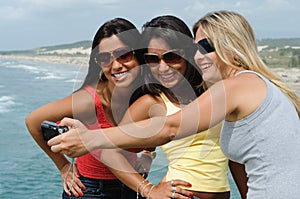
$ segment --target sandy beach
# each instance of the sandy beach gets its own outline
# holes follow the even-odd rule
[[[81,56],[69,55],[63,55],[59,56],[55,55],[36,55],[32,56],[26,55],[0,55],[0,59],[17,60],[23,60],[41,63],[56,64],[67,65],[80,66],[84,66],[88,67],[89,55],[88,53],[85,54]],[[291,87],[299,92],[300,92],[300,68],[271,68],[271,69],[283,78]]]
[[[300,93],[300,68],[271,68],[271,69],[284,79],[287,84],[292,87],[292,88]]]
[[[85,66],[88,67],[89,55],[80,56],[64,55],[60,56],[54,55],[35,55],[31,56],[27,55],[0,55],[0,59],[17,60],[28,61],[40,63],[56,64],[65,65],[81,66]]]

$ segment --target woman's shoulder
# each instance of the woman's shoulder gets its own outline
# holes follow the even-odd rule
[[[213,88],[223,88],[227,91],[236,91],[240,92],[242,91],[246,91],[249,90],[245,88],[248,88],[253,89],[257,85],[263,85],[266,83],[265,82],[261,75],[252,71],[250,71],[244,70],[246,71],[241,71],[235,75],[232,76],[219,81],[210,87]]]
[[[83,113],[82,112],[94,111],[95,107],[95,102],[91,93],[87,91],[89,90],[84,89],[81,89],[74,93],[73,92],[72,99],[74,108],[76,108],[76,111]]]
[[[234,120],[238,120],[245,117],[256,110],[259,107],[266,97],[267,93],[267,86],[265,80],[261,78],[261,76],[255,73],[249,72],[245,72],[224,80],[220,82],[219,87],[223,87],[225,95],[224,96],[224,100],[226,100],[227,108],[230,112],[231,109],[231,116],[226,118],[228,120],[234,118]]]
[[[165,113],[165,107],[160,97],[158,96],[154,96],[149,94],[145,94],[136,100],[128,109],[123,119],[123,123],[127,123],[128,119],[129,118],[130,118],[134,121],[139,121],[151,117],[159,115],[164,115]],[[130,115],[130,117],[127,116]]]
[[[146,106],[148,105],[159,104],[163,103],[163,102],[160,96],[158,95],[156,95],[146,94],[142,96],[137,99],[135,103],[134,101],[134,104],[138,104]]]

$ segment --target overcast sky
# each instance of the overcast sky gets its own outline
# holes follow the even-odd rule
[[[208,12],[225,9],[238,12],[246,17],[252,26],[258,39],[267,38],[281,38],[300,37],[300,30],[299,26],[300,14],[300,1],[298,0],[224,0],[150,0],[146,1],[138,0],[0,0],[0,50],[13,50],[30,49],[43,46],[71,43],[84,40],[92,40],[95,33],[99,26],[106,21],[115,17],[124,17],[130,20],[139,28],[147,21],[159,15],[173,14],[179,17],[185,21],[190,28],[201,17]]]

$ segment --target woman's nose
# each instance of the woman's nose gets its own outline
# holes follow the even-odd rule
[[[203,59],[204,61],[205,56],[201,53],[198,51],[197,51],[194,57],[195,63],[200,63]]]
[[[169,70],[170,67],[162,58],[159,63],[159,71],[165,71]]]
[[[112,69],[114,70],[118,70],[123,67],[123,65],[115,59],[113,59],[111,65]]]
[[[200,54],[199,50],[197,50],[194,57],[195,60],[200,59],[204,59],[205,56],[201,53]]]

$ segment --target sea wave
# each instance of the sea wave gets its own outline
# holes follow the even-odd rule
[[[80,83],[83,81],[79,79],[68,79],[70,80],[66,80],[65,82],[70,83]],[[1,85],[0,84],[0,86],[1,86]]]
[[[13,65],[7,65],[6,68],[21,69],[22,69],[32,74],[35,74],[35,79],[42,80],[60,79],[64,79],[66,78],[64,74],[60,73],[57,71],[53,72],[51,69],[43,67],[39,67],[31,65],[23,64],[15,64]]]
[[[14,98],[11,96],[1,96],[0,99],[0,113],[4,113],[9,112],[11,111],[11,107],[13,107],[16,103],[14,102]]]
[[[0,66],[4,66],[11,65],[17,62],[13,60],[0,60]]]
[[[12,68],[19,69],[23,69],[32,73],[39,73],[44,70],[42,69],[41,68],[30,65],[22,64],[16,64],[14,65],[6,65],[6,68]]]
[[[35,79],[44,80],[45,80],[48,79],[46,80],[53,79],[62,79],[66,78],[62,76],[57,74],[57,73],[50,72],[46,72],[42,74],[45,76],[35,77]]]

